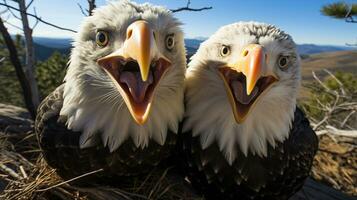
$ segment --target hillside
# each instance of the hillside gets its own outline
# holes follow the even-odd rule
[[[349,50],[353,49],[350,47],[340,46],[324,45],[306,44],[298,44],[298,52],[303,55],[309,54],[313,54],[325,52],[330,52],[341,51]]]
[[[302,75],[304,80],[310,80],[313,78],[311,72],[314,71],[319,75],[323,75],[325,73],[321,73],[322,69],[327,69],[333,72],[340,71],[355,73],[357,74],[357,51],[339,51],[337,52],[331,52],[315,54],[310,55],[309,57],[302,60]]]
[[[69,55],[70,51],[70,48],[56,48],[45,46],[41,44],[37,43],[35,43],[35,54],[38,61],[43,61],[49,58],[53,53],[57,51],[58,52],[62,54],[64,54]]]

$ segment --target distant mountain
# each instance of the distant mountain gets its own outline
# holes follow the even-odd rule
[[[35,43],[48,47],[55,48],[70,48],[71,46],[72,39],[68,38],[54,38],[38,37],[34,37],[33,39]]]
[[[57,51],[58,52],[62,54],[64,54],[69,55],[70,51],[70,48],[55,48],[46,46],[36,43],[35,44],[35,51],[36,59],[39,61],[43,61],[49,58],[53,53]]]
[[[57,51],[64,54],[69,54],[72,40],[68,38],[54,38],[38,37],[34,37],[34,42],[36,43],[35,47],[36,53],[38,60],[44,60],[48,58],[54,51]],[[297,46],[298,52],[302,55],[307,55],[326,52],[332,52],[350,50],[356,50],[356,48],[349,47],[343,46],[323,45],[307,44],[300,44]],[[185,43],[187,51],[188,56],[193,55],[197,50],[202,42],[204,38],[200,37],[199,38],[185,39]]]
[[[353,48],[349,47],[342,46],[324,45],[306,44],[299,44],[297,48],[298,48],[298,52],[303,55],[320,53],[327,52],[332,52],[349,50],[353,50]]]
[[[39,37],[35,37],[33,38],[35,45],[35,54],[38,61],[43,61],[47,59],[56,51],[62,54],[67,54],[68,56],[70,52],[71,44],[72,40],[68,38],[53,38]]]

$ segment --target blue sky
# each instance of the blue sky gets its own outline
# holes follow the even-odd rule
[[[208,37],[217,30],[220,26],[239,21],[259,21],[274,24],[292,35],[294,39],[297,43],[307,43],[322,44],[343,45],[347,42],[357,42],[357,25],[334,19],[321,15],[320,10],[321,6],[338,0],[237,0],[192,0],[191,7],[213,6],[213,9],[201,12],[181,12],[174,15],[184,23],[183,27],[185,32],[186,38],[203,37]],[[77,3],[87,7],[86,0],[36,0],[33,4],[36,8],[38,15],[50,22],[55,24],[77,30],[80,23],[83,17],[77,5]],[[43,24],[39,24],[34,31],[34,36],[51,37],[58,37],[62,38],[73,37],[72,33],[56,29]],[[186,0],[137,0],[138,3],[149,2],[155,4],[163,5],[169,8],[176,8],[185,6]],[[106,4],[106,0],[97,0],[98,7]],[[15,33],[20,32],[13,27],[9,27],[11,33]],[[17,19],[9,18],[10,22],[14,24],[18,24]],[[356,3],[356,0],[347,0],[346,3]]]

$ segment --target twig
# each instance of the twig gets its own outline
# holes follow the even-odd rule
[[[78,3],[77,2],[78,7],[79,7],[81,12],[84,16],[88,16],[85,12],[82,6]],[[87,10],[86,10],[87,12],[89,11]]]
[[[352,9],[353,6],[351,6],[353,5],[349,6],[349,9],[345,16],[345,21],[349,23],[357,23],[356,19],[355,21],[354,19],[352,13],[351,15]]]
[[[1,11],[0,10],[0,15],[6,14],[5,13],[9,10],[6,9]]]
[[[330,93],[334,95],[337,93],[335,92],[334,92],[329,88],[319,79],[314,71],[312,71],[312,74],[314,78],[326,91],[326,92]]]
[[[205,10],[209,10],[213,8],[212,6],[199,8],[191,8],[189,7],[191,3],[191,2],[192,1],[188,0],[186,6],[184,7],[179,8],[175,9],[171,9],[171,10],[174,14],[175,12],[188,11],[196,11],[196,12]]]
[[[23,29],[22,28],[7,21],[5,21],[3,22],[10,26],[15,28],[21,31],[23,31]]]
[[[39,21],[37,18],[36,21],[34,25],[32,26],[32,30],[35,29],[39,22]],[[37,17],[36,7],[32,8],[34,9],[34,13]]]
[[[327,121],[329,117],[326,115],[322,120],[315,125],[313,126],[313,130],[317,130],[323,123]]]
[[[3,171],[7,173],[14,178],[20,180],[23,178],[13,170],[5,165],[1,163],[0,162],[0,167]]]
[[[84,177],[89,175],[97,173],[103,171],[102,167],[101,169],[100,169],[86,173],[81,175],[68,180],[55,185],[49,187],[44,189],[40,189],[36,191],[40,192],[43,192],[57,187],[68,183]]]
[[[23,178],[27,179],[25,178],[28,178],[28,176],[22,165],[20,165],[19,169],[20,167],[20,170],[21,174],[22,172]]]
[[[62,27],[46,21],[36,15],[29,13],[26,12],[24,13],[31,17],[32,17],[41,22],[45,24],[61,30],[68,31],[75,33],[78,32],[72,29]],[[21,12],[20,9],[14,7],[3,3],[0,3],[0,6],[4,6],[8,8],[10,10],[15,10]]]
[[[329,100],[326,102],[321,102],[319,97],[314,99],[317,105],[313,105],[309,106],[322,112],[323,114],[322,120],[317,120],[312,117],[309,117],[312,121],[311,125],[316,132],[317,135],[322,135],[327,134],[333,138],[333,136],[340,136],[356,138],[357,136],[357,132],[356,127],[351,127],[349,121],[353,115],[357,112],[357,102],[353,101],[353,94],[348,93],[344,88],[344,84],[332,73],[328,70],[322,70],[327,74],[336,81],[339,86],[339,90],[333,90],[328,87],[325,83],[320,80],[314,72],[312,72],[313,77],[320,85],[311,87],[313,89],[318,89],[319,92],[323,92],[329,95]],[[340,127],[342,129],[337,129],[336,127]]]
[[[6,7],[7,9],[13,16],[14,17],[19,20],[21,20],[21,17],[17,16],[9,7]],[[8,5],[7,1],[5,0],[4,0],[4,4]],[[1,6],[1,2],[0,4]]]
[[[150,200],[151,198],[155,192],[155,191],[159,185],[162,180],[166,177],[167,173],[170,168],[167,168],[163,173],[159,179],[151,190],[148,197]]]
[[[82,4],[77,3],[77,4],[80,9],[81,13],[85,16],[91,16],[93,12],[93,11],[96,7],[95,0],[87,0],[88,6],[89,8],[88,9],[84,9],[81,5]]]
[[[27,3],[26,10],[29,8],[34,1],[35,0],[31,0],[28,4]]]
[[[340,127],[343,128],[347,122],[350,117],[355,113],[356,113],[356,110],[352,110],[345,118],[341,124]]]
[[[325,128],[324,130],[316,131],[317,136],[318,135],[331,134],[338,136],[342,136],[347,137],[357,138],[357,130],[344,130],[338,129],[332,126],[328,125],[323,128]]]
[[[328,70],[326,69],[322,69],[327,73],[335,80],[337,80],[335,81],[339,84],[342,94],[345,95],[346,95],[346,93],[343,87],[344,87],[343,83],[334,75]]]

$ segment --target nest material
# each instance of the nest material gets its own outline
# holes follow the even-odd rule
[[[115,188],[107,186],[79,187],[70,184],[75,180],[91,174],[85,174],[70,180],[64,180],[57,176],[55,170],[48,166],[41,156],[34,134],[30,132],[26,134],[17,134],[17,139],[12,135],[1,133],[0,174],[0,188],[4,187],[0,198],[8,200],[17,199],[61,199],[65,200],[70,199],[114,199],[118,200],[145,199],[189,199],[196,200],[203,199],[196,195],[183,179],[174,173],[172,168],[162,169],[156,169],[144,177],[138,177],[134,178],[124,185]],[[16,142],[8,142],[11,140]],[[97,171],[91,172],[96,173]]]

